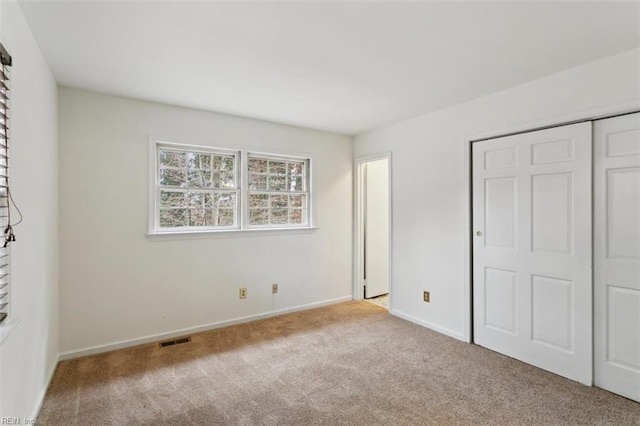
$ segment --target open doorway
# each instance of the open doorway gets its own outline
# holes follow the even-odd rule
[[[390,289],[391,285],[390,262],[391,222],[391,192],[390,169],[390,153],[357,158],[355,162],[355,217],[355,260],[354,299],[359,300],[364,299],[390,309]]]

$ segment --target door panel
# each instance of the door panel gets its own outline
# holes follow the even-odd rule
[[[594,157],[594,297],[595,381],[596,385],[640,402],[640,114],[633,114],[595,122]]]
[[[532,341],[552,346],[558,349],[571,352],[573,348],[573,281],[535,275],[532,275]]]
[[[365,273],[366,278],[365,299],[389,293],[389,267],[388,263],[389,255],[388,249],[389,243],[389,191],[388,168],[388,159],[366,162],[365,169]]]
[[[573,224],[572,199],[572,173],[557,173],[559,174],[535,175],[532,178],[532,251],[542,251],[571,254],[571,248]]]
[[[502,178],[494,178],[485,180],[485,242],[488,247],[498,247],[515,248],[516,244],[515,231],[517,223],[516,210],[516,192],[517,182],[515,177],[506,177]]]
[[[606,197],[607,219],[608,258],[626,258],[632,261],[640,256],[640,228],[638,219],[640,215],[640,209],[638,205],[638,194],[640,190],[640,167],[626,167],[607,170],[607,193]]]
[[[515,334],[517,330],[517,273],[513,271],[504,270],[486,267],[485,270],[485,298],[484,303],[485,319],[484,323],[487,327],[491,327],[504,332]]]
[[[587,384],[592,383],[592,337],[591,224],[591,123],[583,123],[474,143],[473,149],[474,313],[474,339],[476,343],[534,365]]]

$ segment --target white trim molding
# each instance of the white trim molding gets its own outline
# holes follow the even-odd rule
[[[361,171],[362,165],[368,162],[385,159],[388,161],[388,227],[389,231],[388,246],[388,255],[389,309],[394,305],[392,303],[393,293],[393,212],[392,153],[389,151],[380,153],[363,156],[354,157],[353,176],[353,274],[353,296],[354,300],[362,300],[364,297],[364,284],[361,279],[363,275],[363,252],[361,243],[363,236],[363,222],[362,218],[363,210],[362,206],[363,201]]]
[[[464,342],[468,342],[464,335],[460,333],[437,325],[421,319],[415,317],[397,310],[390,310],[389,313],[402,319],[413,323],[430,329],[434,331],[448,336]]]
[[[66,360],[132,347],[160,341],[190,334],[199,333],[230,326],[273,317],[285,314],[317,308],[321,307],[349,301],[353,299],[352,295],[342,297],[276,310],[248,316],[215,322],[203,325],[176,330],[164,333],[156,334],[134,339],[126,340],[111,344],[90,347],[75,351],[64,352],[60,356],[60,360]]]
[[[58,365],[61,360],[59,355],[55,361],[51,370],[48,374],[47,384],[44,388],[40,393],[38,397],[37,402],[32,412],[30,419],[37,420],[38,417],[48,390],[58,366]]]

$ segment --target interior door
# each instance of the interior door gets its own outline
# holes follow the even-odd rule
[[[364,257],[365,285],[364,298],[370,298],[389,293],[389,267],[388,262],[389,254],[389,177],[388,158],[365,163],[364,168],[365,175],[364,184],[365,188],[364,217],[364,243],[365,253]]]
[[[594,156],[594,295],[595,385],[640,402],[640,113],[595,121]]]
[[[475,343],[577,381],[590,385],[592,380],[591,179],[591,123],[581,123],[473,143],[473,298]]]

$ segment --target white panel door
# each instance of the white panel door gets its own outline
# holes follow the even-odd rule
[[[594,149],[594,300],[595,385],[640,402],[640,113],[595,122]]]
[[[531,364],[586,384],[592,384],[591,184],[591,123],[583,123],[473,143],[473,280],[474,338],[475,343]]]
[[[389,244],[389,177],[388,159],[369,161],[365,165],[365,246],[365,298],[370,298],[389,293],[389,267],[388,262],[389,254],[388,250]]]

